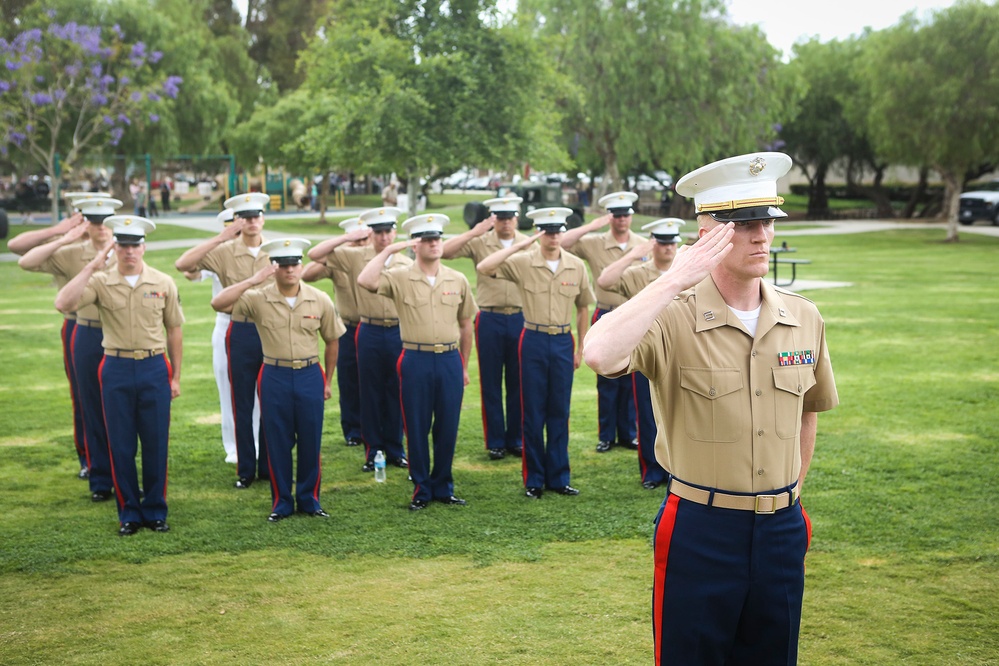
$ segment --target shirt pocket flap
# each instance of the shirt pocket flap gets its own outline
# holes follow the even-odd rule
[[[719,398],[742,389],[743,385],[741,372],[737,369],[719,369],[681,368],[680,384],[682,388],[712,400]]]
[[[799,367],[785,367],[773,368],[774,386],[778,389],[798,396],[802,396],[817,383],[810,365]]]

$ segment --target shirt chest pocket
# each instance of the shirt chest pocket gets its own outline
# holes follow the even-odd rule
[[[165,308],[165,298],[148,296],[150,297],[142,297],[142,307],[147,310],[145,311],[160,312]]]
[[[783,439],[795,438],[799,434],[801,408],[804,395],[816,382],[812,365],[773,367],[773,374],[775,390],[774,406],[775,410],[775,429],[778,436]]]
[[[680,382],[682,393],[684,421],[686,433],[692,440],[710,442],[734,442],[740,437],[740,426],[744,427],[746,423],[744,402],[741,398],[743,385],[742,373],[736,368],[681,368]]]
[[[106,298],[102,298],[100,302],[101,307],[110,311],[121,311],[128,307],[129,299],[127,294],[116,291],[110,291]]]
[[[457,307],[460,303],[461,297],[459,293],[452,292],[440,295],[440,303],[446,306],[451,307]]]
[[[321,319],[317,316],[300,317],[300,329],[309,333],[314,333],[319,330],[321,323]]]

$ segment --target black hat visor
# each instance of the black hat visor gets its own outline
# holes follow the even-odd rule
[[[783,218],[787,217],[786,213],[777,207],[764,205],[742,208],[731,210],[713,211],[708,213],[714,220],[721,222],[733,222],[750,221]]]

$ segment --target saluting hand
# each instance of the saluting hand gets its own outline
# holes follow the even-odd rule
[[[496,218],[495,214],[491,214],[489,217],[479,222],[472,228],[473,236],[479,237],[487,233],[493,229],[497,218]]]
[[[251,280],[253,285],[261,285],[277,272],[278,264],[272,261],[255,273]]]
[[[225,241],[231,240],[237,237],[245,225],[244,217],[236,217],[230,225],[225,226],[218,236],[220,240]]]
[[[77,211],[69,216],[64,218],[56,224],[52,229],[60,234],[64,234],[78,226],[82,226],[85,230],[87,221],[81,212]]]
[[[345,234],[344,237],[346,242],[355,242],[363,240],[369,237],[372,232],[369,226],[361,225]]]
[[[678,251],[667,274],[680,279],[680,290],[686,290],[701,282],[727,255],[731,250],[733,246],[731,241],[734,234],[734,224],[730,222],[725,224],[719,224],[705,233],[697,242],[689,246],[682,246]]]
[[[115,243],[113,236],[105,244],[95,255],[93,259],[88,263],[88,267],[92,270],[100,270],[104,268],[113,250]]]
[[[68,230],[62,237],[62,241],[64,245],[74,242],[84,236],[88,230],[88,225],[84,224],[76,224],[68,229]]]

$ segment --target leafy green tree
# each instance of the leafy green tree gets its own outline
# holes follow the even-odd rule
[[[927,23],[921,25],[911,12],[896,26],[871,36],[869,56],[863,60],[863,79],[869,87],[868,129],[872,143],[878,152],[893,162],[917,167],[928,166],[939,172],[945,186],[944,214],[948,224],[947,240],[958,241],[958,222],[959,196],[968,173],[975,172],[981,164],[999,161],[999,56],[999,5],[967,0],[961,0],[951,7],[935,12]]]
[[[455,170],[462,165],[507,167],[514,160],[556,167],[568,162],[555,141],[559,117],[550,101],[554,76],[532,36],[510,25],[499,25],[492,0],[454,0],[450,2],[426,2],[422,0],[337,0],[320,36],[303,53],[300,65],[306,77],[304,86],[314,94],[330,90],[335,100],[326,110],[326,121],[305,127],[305,144],[311,152],[328,155],[332,163],[359,173],[399,173],[414,195],[420,179]],[[416,196],[409,196],[411,210],[415,210]]]
[[[635,2],[631,0],[523,0],[520,19],[535,24],[541,41],[548,45],[559,70],[571,80],[579,94],[564,101],[570,132],[580,134],[599,156],[605,167],[605,189],[621,183],[621,174],[646,164],[678,175],[719,157],[757,149],[774,138],[774,124],[794,105],[796,91],[780,73],[779,53],[769,45],[757,27],[735,27],[724,17],[724,2],[690,0]]]
[[[247,0],[246,28],[252,37],[252,43],[249,50],[251,56],[265,72],[269,73],[281,93],[299,88],[303,80],[303,74],[297,69],[296,64],[300,53],[315,35],[324,18],[329,12],[330,0]]]

